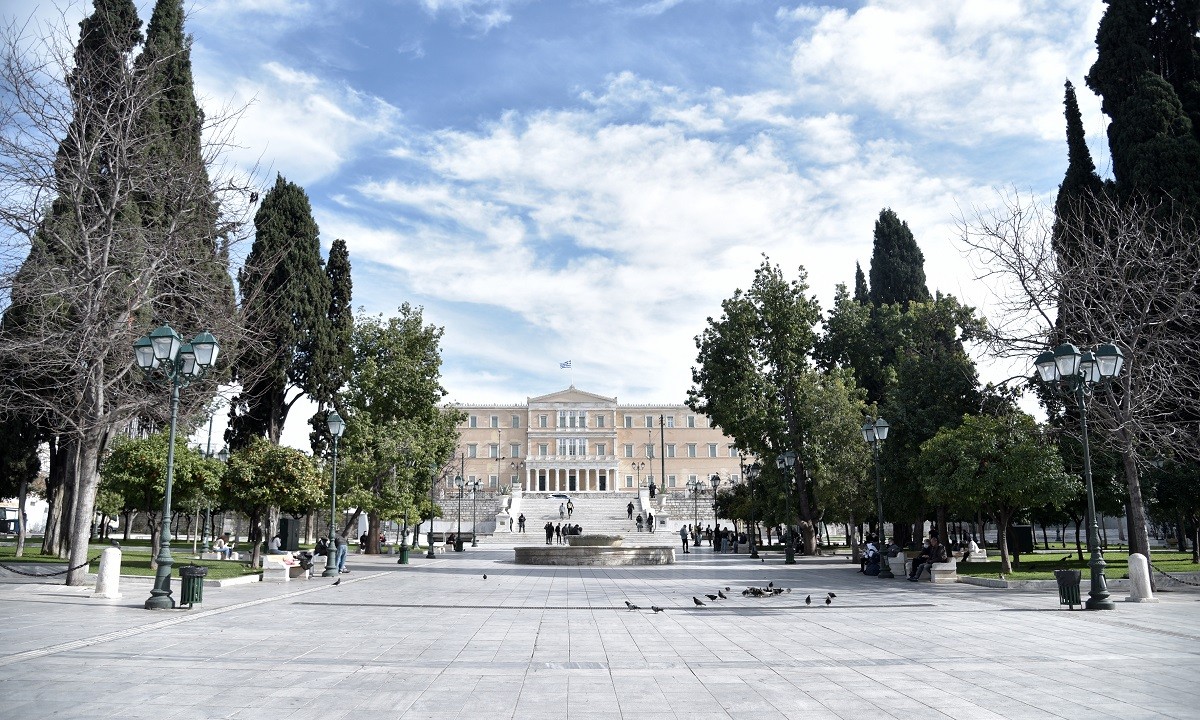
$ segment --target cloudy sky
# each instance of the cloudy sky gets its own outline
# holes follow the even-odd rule
[[[683,401],[695,355],[694,338],[736,288],[748,286],[763,253],[792,273],[806,267],[813,291],[827,308],[837,283],[853,283],[854,263],[870,261],[873,221],[888,206],[911,226],[925,254],[929,285],[987,311],[988,298],[955,243],[954,219],[973,206],[995,204],[997,187],[1053,194],[1066,164],[1062,110],[1063,80],[1075,81],[1094,154],[1104,173],[1103,115],[1082,79],[1094,58],[1101,0],[886,0],[816,4],[752,0],[200,0],[189,6],[197,91],[211,110],[246,104],[231,161],[247,167],[259,162],[264,185],[278,172],[307,188],[326,249],[335,238],[346,239],[354,268],[355,306],[386,314],[405,301],[424,306],[427,320],[444,327],[444,382],[454,402],[516,402],[572,384],[626,401]],[[985,374],[1004,378],[1009,369],[988,365]],[[303,447],[304,430],[288,432]]]

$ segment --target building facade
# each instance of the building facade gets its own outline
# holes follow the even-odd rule
[[[740,480],[740,458],[732,440],[684,405],[620,404],[616,399],[571,388],[531,399],[520,405],[459,405],[467,417],[459,427],[459,471],[467,481],[479,481],[481,487],[494,491],[515,485],[529,492],[600,493],[637,493],[639,487],[647,487],[652,483],[662,490],[685,489],[689,481],[707,482],[716,473],[726,482]]]

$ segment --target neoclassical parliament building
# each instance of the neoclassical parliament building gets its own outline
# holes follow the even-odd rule
[[[498,405],[469,404],[457,406],[468,417],[459,427],[458,455],[461,459],[463,477],[469,482],[479,480],[480,487],[493,491],[514,485],[528,492],[599,493],[627,492],[633,494],[654,482],[659,489],[686,488],[689,481],[707,482],[716,473],[726,482],[740,480],[740,459],[732,440],[684,405],[620,404],[616,399],[571,388],[527,400],[526,404]]]

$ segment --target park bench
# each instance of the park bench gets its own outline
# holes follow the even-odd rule
[[[262,555],[263,571],[262,582],[287,582],[294,578],[307,578],[307,572],[300,563],[289,555]]]
[[[958,582],[957,567],[957,560],[951,558],[948,562],[942,563],[933,563],[929,571],[930,579],[931,582],[941,584]],[[907,577],[912,574],[914,558],[905,558],[903,566],[904,572]],[[894,562],[900,559],[895,557]],[[894,572],[899,568],[894,568]]]

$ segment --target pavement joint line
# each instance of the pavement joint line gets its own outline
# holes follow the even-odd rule
[[[21,662],[133,636],[160,629],[245,608],[286,599],[324,590],[333,586],[332,582],[319,587],[309,588],[276,596],[247,601],[220,608],[184,614],[148,624],[63,643],[35,650],[30,650],[0,658],[0,668]],[[389,573],[376,573],[355,578],[351,580],[343,578],[343,584],[364,581],[385,576]]]
[[[466,609],[523,611],[536,610],[586,610],[631,612],[627,607],[612,605],[543,605],[539,606],[523,605],[450,604],[438,603],[369,603],[355,602],[351,603],[320,601],[306,601],[293,604],[301,605],[334,606],[352,604],[357,607],[426,609]],[[701,608],[682,605],[676,606],[661,605],[663,611],[685,612],[699,614],[718,614],[734,612],[765,613],[773,613],[789,610],[799,610],[807,612],[836,612],[848,610],[886,610],[940,607],[933,603],[899,605],[891,604],[861,605],[843,605],[836,608],[814,607],[795,605],[767,607],[733,606],[710,606]],[[652,612],[649,607],[642,607],[637,612],[645,613]]]

